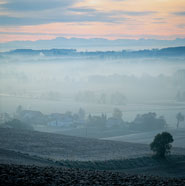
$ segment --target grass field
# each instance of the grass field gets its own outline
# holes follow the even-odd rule
[[[57,160],[67,159],[72,160],[104,160],[115,159],[136,157],[140,157],[151,153],[148,145],[137,144],[103,140],[94,139],[69,136],[62,135],[58,134],[38,132],[32,131],[33,132],[27,131],[22,131],[7,129],[0,129],[0,144],[1,148],[11,150],[27,153],[31,155],[35,155],[46,158]]]
[[[146,144],[150,144],[153,140],[156,134],[163,132],[161,131],[154,131],[150,132],[145,132],[133,134],[118,136],[108,138],[104,138],[104,139],[116,141],[121,141],[135,143]],[[183,128],[179,128],[181,129],[167,129],[166,131],[173,135],[174,140],[173,145],[175,147],[180,147],[185,148],[185,129]]]

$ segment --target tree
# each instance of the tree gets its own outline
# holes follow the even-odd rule
[[[87,124],[90,128],[91,127],[102,129],[105,129],[106,127],[107,118],[106,114],[102,114],[101,116],[93,116],[89,115],[88,117]]]
[[[130,128],[133,130],[146,131],[150,131],[162,129],[166,128],[167,124],[164,118],[164,117],[161,116],[159,117],[158,118],[156,113],[148,112],[150,113],[142,114],[143,115],[138,114],[136,117],[132,123],[131,121]]]
[[[78,112],[78,117],[79,115],[80,120],[84,120],[85,118],[85,116],[86,114],[84,109],[80,108]]]
[[[160,133],[156,135],[153,141],[150,145],[151,150],[155,152],[157,154],[155,155],[161,158],[164,158],[166,154],[170,153],[170,150],[172,146],[171,144],[174,140],[173,141],[173,137],[170,133],[166,132],[164,132],[162,133],[160,135]]]
[[[20,104],[16,109],[16,114],[19,115],[23,110],[23,108]]]
[[[177,128],[179,128],[179,126],[180,122],[184,121],[184,114],[183,116],[181,112],[180,112],[176,115],[177,123]]]
[[[100,96],[98,103],[102,104],[106,104],[106,98],[107,100],[106,95],[107,94],[102,93]]]
[[[113,118],[120,120],[122,120],[122,117],[123,115],[121,110],[117,108],[115,108],[113,112]]]

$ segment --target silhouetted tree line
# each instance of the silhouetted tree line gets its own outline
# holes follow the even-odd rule
[[[74,128],[78,127],[85,128],[95,128],[104,130],[108,129],[119,128],[124,130],[128,129],[134,131],[150,131],[163,129],[167,128],[167,124],[165,119],[162,115],[158,117],[156,113],[152,112],[147,113],[143,114],[138,114],[133,121],[129,122],[123,120],[123,114],[121,110],[116,107],[113,111],[112,116],[107,117],[107,115],[103,113],[100,115],[93,115],[89,114],[87,117],[85,109],[80,108],[77,113],[68,112],[62,113],[64,114],[58,113],[54,113],[47,115],[45,115],[39,111],[25,110],[21,107],[23,106],[18,106],[15,115],[13,119],[7,114],[5,115],[9,117],[4,118],[4,123],[2,121],[1,125],[2,127],[2,123],[7,124],[3,126],[13,126],[12,123],[6,123],[14,119],[18,119],[12,122],[16,124],[16,125],[23,126],[24,124],[32,126],[36,125],[40,125],[47,126],[51,122],[51,126],[62,127]],[[177,129],[181,123],[180,122],[184,121],[184,116],[181,112],[176,115],[177,123]],[[19,123],[17,122],[19,119]]]
[[[149,113],[141,115],[139,114],[137,115],[133,122],[130,123],[130,129],[136,130],[149,131],[161,129],[163,129],[167,127],[167,124],[164,117],[163,116],[157,117],[157,114],[155,113],[149,112]]]
[[[104,93],[98,94],[94,93],[96,92],[90,91],[83,91],[85,92],[80,92],[76,94],[75,99],[75,101],[80,102],[92,103],[103,104],[121,105],[124,105],[126,102],[126,98],[124,94],[120,92],[116,92],[109,94],[110,95]]]
[[[149,49],[134,51],[125,50],[119,51],[103,51],[87,52],[89,51],[83,52],[79,52],[75,49],[59,49],[41,50],[23,49],[19,49],[13,50],[9,52],[5,52],[5,54],[7,54],[12,55],[10,54],[17,55],[40,55],[41,53],[46,56],[69,56],[90,57],[103,59],[116,58],[129,58],[138,57],[136,58],[143,57],[150,57],[169,56],[184,56],[185,54],[185,47],[183,46],[181,47],[172,47],[160,49],[156,49],[148,50]]]

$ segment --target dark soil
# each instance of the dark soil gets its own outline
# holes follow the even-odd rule
[[[123,173],[103,171],[93,171],[76,169],[72,169],[52,167],[40,167],[34,166],[12,165],[0,165],[0,186],[6,186],[10,185],[15,186],[24,186],[37,185],[41,186],[54,185],[70,185],[68,186],[79,185],[83,186],[90,185],[104,185],[110,186],[114,185],[118,186],[119,185],[142,186],[146,185],[147,186],[185,186],[185,179],[169,178],[163,178],[150,176],[132,175],[128,175]]]

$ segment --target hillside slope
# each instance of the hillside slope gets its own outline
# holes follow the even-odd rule
[[[137,144],[120,142],[103,140],[94,139],[68,136],[58,134],[38,132],[34,131],[21,131],[10,129],[0,129],[0,144],[1,148],[11,150],[27,153],[31,155],[36,155],[41,157],[54,159],[57,160],[65,159],[76,160],[97,160],[116,159],[142,156],[151,153],[148,145]]]
[[[50,160],[42,158],[35,156],[30,156],[30,155],[19,152],[14,151],[0,148],[0,164],[10,164],[25,165],[29,165],[46,166],[56,166],[56,163]]]
[[[165,159],[158,159],[150,156],[130,159],[120,159],[116,160],[98,161],[72,161],[68,160],[54,161],[35,156],[31,156],[27,154],[16,152],[11,150],[7,150],[0,148],[0,165],[24,165],[28,166],[32,165],[42,167],[46,167],[65,168],[85,170],[100,171],[110,171],[114,172],[117,171],[132,174],[148,175],[148,176],[152,175],[164,177],[185,178],[184,172],[185,172],[185,155],[175,155],[169,156]]]
[[[162,131],[153,131],[151,132],[147,132],[132,134],[120,136],[111,137],[107,138],[103,138],[107,140],[120,141],[129,142],[133,143],[150,144],[153,140],[156,134],[160,133]],[[185,148],[185,129],[171,129],[166,131],[169,132],[173,135],[174,140],[173,145],[174,147],[178,147]]]
[[[104,160],[115,159],[128,158],[139,157],[151,154],[151,152],[148,145],[124,142],[104,140],[76,137],[68,136],[57,134],[47,133],[32,131],[22,131],[11,129],[0,129],[0,144],[1,148],[29,154],[39,156],[45,158],[49,158],[55,160],[69,159],[70,160]],[[173,148],[173,152],[179,154],[185,154],[185,149],[179,148]]]

